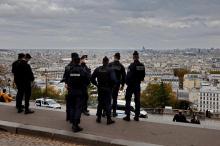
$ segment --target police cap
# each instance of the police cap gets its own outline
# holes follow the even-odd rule
[[[30,54],[28,52],[26,55],[25,53],[25,58],[30,59],[32,58]]]
[[[118,51],[117,54],[116,52],[114,56],[119,59],[120,59],[120,53]]]
[[[106,55],[103,59],[103,63],[105,63],[109,62],[109,60],[107,56]]]
[[[81,55],[83,56],[79,59],[87,59],[88,57],[88,55]]]
[[[18,59],[21,59],[25,57],[25,54],[23,53],[19,53],[18,55]]]
[[[136,56],[138,56],[140,54],[136,51],[134,51],[133,55]]]
[[[79,57],[78,53],[75,52],[71,54],[71,58],[74,59],[79,59]]]

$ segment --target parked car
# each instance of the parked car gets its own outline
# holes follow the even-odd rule
[[[119,117],[124,116],[125,116],[125,102],[126,104],[125,100],[117,100],[117,112]],[[147,112],[145,110],[141,109],[140,108],[140,113],[139,117],[142,118],[148,118]],[[135,116],[135,103],[133,102],[131,102],[131,115],[134,116]]]
[[[40,99],[36,99],[35,104],[37,106],[51,108],[57,109],[61,109],[61,105],[54,100],[49,98],[38,98]]]

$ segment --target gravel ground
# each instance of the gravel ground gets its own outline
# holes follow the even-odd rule
[[[39,137],[26,135],[14,134],[7,132],[0,131],[0,146],[81,146],[83,145],[79,145],[68,142],[63,141],[51,140],[53,139]]]

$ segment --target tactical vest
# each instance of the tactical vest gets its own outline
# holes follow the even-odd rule
[[[97,78],[99,87],[107,87],[107,88],[112,86],[112,83],[111,82],[109,69],[106,67],[100,67],[98,70],[98,77]]]
[[[79,89],[83,87],[83,74],[81,66],[71,66],[70,70],[69,71],[68,83],[68,87],[76,89]]]

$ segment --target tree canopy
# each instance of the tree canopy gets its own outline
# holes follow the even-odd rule
[[[176,96],[174,92],[173,94],[172,87],[170,84],[166,84],[162,82],[160,84],[156,83],[149,83],[145,90],[143,92],[141,98],[141,102],[144,107],[159,108],[164,108],[166,106],[174,106],[176,101]]]

